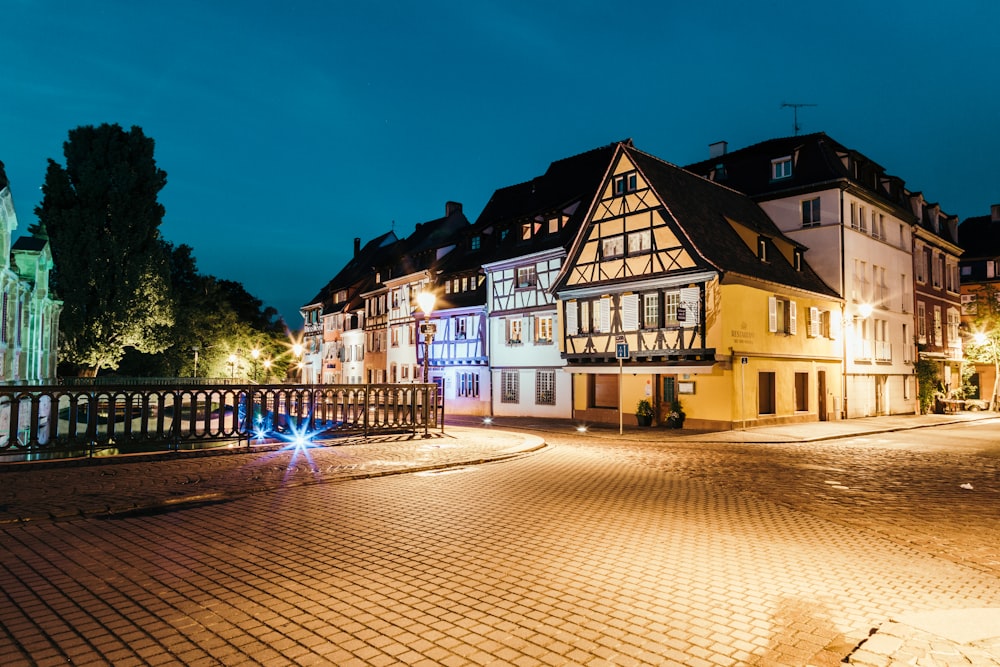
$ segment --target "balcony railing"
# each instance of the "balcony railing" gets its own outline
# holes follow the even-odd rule
[[[424,432],[443,427],[444,406],[436,384],[283,385],[154,385],[32,386],[0,387],[0,458],[41,459],[56,456],[90,456],[123,453],[169,451],[233,444],[240,446],[275,441],[334,436],[338,434],[369,434],[381,432]]]

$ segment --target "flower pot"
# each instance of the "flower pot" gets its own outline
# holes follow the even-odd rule
[[[653,417],[649,415],[636,415],[637,422],[639,426],[643,426],[646,427],[651,426]]]

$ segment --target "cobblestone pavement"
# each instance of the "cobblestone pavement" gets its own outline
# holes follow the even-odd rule
[[[988,548],[973,558],[947,557],[905,537],[948,523],[943,514],[922,529],[863,523],[869,513],[896,522],[888,503],[921,510],[920,493],[898,490],[888,499],[850,494],[852,487],[872,491],[892,473],[883,467],[907,463],[876,448],[813,441],[793,448],[679,440],[656,432],[571,437],[545,432],[551,447],[509,431],[448,428],[452,440],[384,442],[311,450],[312,464],[292,461],[292,453],[264,453],[0,473],[9,524],[0,529],[0,664],[63,664],[604,665],[608,664],[832,666],[850,653],[853,665],[995,665],[988,636],[965,642],[965,657],[920,625],[919,613],[958,610],[973,614],[1000,607],[1000,580]],[[995,529],[995,514],[964,516],[974,505],[964,504],[952,514],[974,531]],[[914,478],[909,483],[937,491],[936,502],[968,501],[945,483]],[[954,474],[995,505],[989,481],[965,467]],[[933,470],[929,460],[908,472],[926,476]],[[90,518],[22,521],[26,518],[66,517],[81,512]],[[92,516],[141,506],[152,510]],[[417,474],[378,476],[409,467]]]

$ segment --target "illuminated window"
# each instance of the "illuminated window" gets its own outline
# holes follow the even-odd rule
[[[643,297],[643,328],[648,329],[654,329],[659,327],[659,294],[645,294]],[[675,315],[676,313],[676,303],[675,305]]]
[[[540,371],[536,371],[536,391],[535,402],[539,405],[555,405],[555,371]]]
[[[641,230],[643,231],[633,232],[628,234],[628,251],[629,255],[637,254],[651,251],[651,234],[650,230]]]
[[[535,266],[529,266],[527,267],[519,267],[517,270],[517,282],[516,286],[519,288],[532,287],[536,286],[537,278]]]
[[[676,326],[678,323],[678,308],[680,304],[680,292],[669,292],[665,294],[664,313],[665,325],[670,326]]]
[[[515,370],[503,370],[501,373],[501,403],[518,403],[519,399],[519,372]]]
[[[624,237],[620,235],[602,239],[602,258],[607,259],[620,257],[624,255]]]
[[[553,316],[540,316],[535,319],[536,327],[536,331],[535,340],[539,342],[552,342],[553,338]]]
[[[480,249],[481,245],[481,237],[477,235],[472,237],[470,243],[470,247],[472,250],[476,250]]]
[[[518,345],[523,342],[522,335],[522,319],[513,319],[508,321],[508,344],[513,345]]]

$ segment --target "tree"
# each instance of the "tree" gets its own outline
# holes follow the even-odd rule
[[[965,345],[965,357],[978,364],[987,364],[993,367],[994,380],[990,399],[990,409],[994,410],[1000,408],[997,404],[1000,393],[1000,299],[1000,292],[993,283],[985,283],[975,292],[977,299],[971,304],[975,311],[971,316],[968,323],[969,336]]]
[[[64,360],[82,366],[84,375],[94,376],[102,368],[116,368],[129,347],[144,353],[155,353],[166,347],[172,319],[168,261],[161,244],[159,228],[165,211],[156,196],[166,183],[166,173],[155,165],[154,142],[135,125],[127,133],[118,124],[95,126],[82,126],[70,131],[68,141],[64,143],[65,168],[49,158],[41,205],[35,208],[40,228],[47,232],[54,257],[52,288],[65,303],[60,322],[62,340],[60,352]]]

